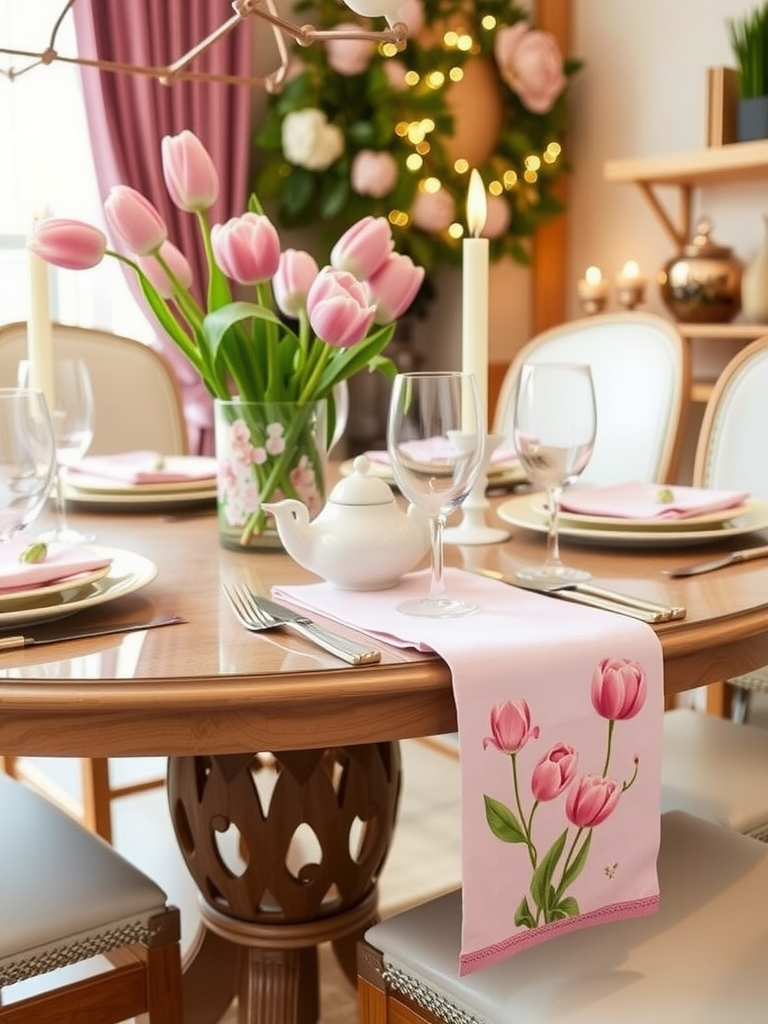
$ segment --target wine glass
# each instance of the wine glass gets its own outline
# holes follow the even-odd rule
[[[518,570],[517,577],[542,583],[577,582],[591,578],[591,573],[565,566],[560,559],[558,529],[560,501],[563,488],[577,478],[589,461],[594,447],[596,427],[596,410],[593,379],[590,366],[581,364],[551,363],[527,364],[522,366],[519,378],[514,417],[514,443],[521,462],[533,484],[546,492],[548,515],[547,555],[543,565]]]
[[[52,385],[53,389],[50,412],[56,445],[56,501],[57,523],[56,528],[41,536],[40,540],[55,541],[72,544],[85,542],[93,539],[93,534],[86,535],[68,525],[66,510],[66,474],[68,468],[78,463],[90,446],[93,437],[94,423],[94,402],[91,381],[86,362],[81,359],[55,359],[53,365]],[[31,379],[29,362],[23,361],[19,368],[20,383]]]
[[[472,488],[483,465],[485,432],[482,428],[480,400],[475,375],[461,372],[417,372],[396,375],[391,392],[387,428],[387,445],[394,478],[401,493],[430,519],[432,562],[431,581],[428,596],[399,603],[398,610],[408,614],[438,617],[463,616],[475,612],[478,606],[446,595],[443,577],[443,527],[448,514],[458,508]]]
[[[39,515],[53,486],[56,464],[54,435],[46,401],[41,391],[32,389],[4,388],[0,390],[0,541],[5,541],[28,525]]]

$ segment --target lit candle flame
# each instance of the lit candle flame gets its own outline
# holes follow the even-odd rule
[[[470,175],[467,203],[467,222],[469,233],[473,238],[477,238],[481,235],[487,219],[487,197],[482,178],[477,169],[473,168]]]
[[[592,285],[601,283],[602,278],[602,273],[599,267],[595,266],[589,266],[585,272],[585,280]]]

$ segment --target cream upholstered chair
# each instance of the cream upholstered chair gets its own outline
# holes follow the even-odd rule
[[[768,462],[764,451],[768,430],[768,336],[764,336],[745,347],[728,363],[718,379],[706,407],[699,435],[694,462],[693,481],[698,486],[748,491],[755,498],[768,500]],[[768,667],[727,680],[732,688],[732,718],[739,723],[747,719],[750,692],[768,690]]]
[[[659,865],[661,900],[658,914],[598,925],[562,935],[460,979],[457,975],[460,935],[461,895],[459,890],[377,924],[367,932],[358,955],[358,1003],[360,1024],[567,1024],[647,1024],[652,1021],[686,1024],[721,1024],[735,1015],[740,1024],[760,1024],[765,1018],[768,983],[765,961],[768,938],[768,847],[752,839],[678,811],[663,816]]]
[[[166,454],[186,454],[189,449],[180,390],[171,368],[163,357],[143,343],[102,330],[53,324],[54,354],[64,358],[82,358],[88,366],[93,385],[95,405],[95,431],[90,453],[103,454],[146,448]],[[112,786],[107,759],[81,759],[82,812],[72,804],[61,789],[37,764],[2,755],[0,750],[0,767],[11,775],[24,778],[70,811],[74,811],[88,827],[111,841],[111,800],[162,784],[162,778]],[[0,386],[16,386],[18,362],[27,357],[27,324],[23,322],[0,326]]]
[[[595,384],[597,413],[597,436],[593,454],[579,481],[584,483],[609,484],[629,481],[666,482],[674,480],[680,453],[691,373],[685,344],[673,322],[651,313],[632,312],[613,314],[601,314],[568,322],[537,335],[518,353],[505,374],[498,397],[493,431],[512,438],[517,377],[524,362],[579,362],[591,364]]]
[[[188,444],[180,388],[167,361],[157,352],[141,342],[102,330],[67,325],[53,324],[53,353],[62,358],[82,358],[87,364],[93,385],[95,405],[95,430],[89,454],[107,454],[134,449],[152,449],[167,455],[187,454]],[[26,322],[0,325],[0,386],[16,386],[18,362],[27,357]]]
[[[90,1024],[114,1024],[136,1016],[153,1024],[181,1024],[183,1018],[179,910],[168,905],[163,891],[101,840],[26,786],[0,774],[0,1024],[83,1022]],[[88,971],[49,973],[88,961]],[[34,978],[34,984],[15,987]]]

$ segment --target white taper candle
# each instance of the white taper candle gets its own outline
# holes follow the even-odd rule
[[[479,237],[485,225],[487,214],[487,201],[484,184],[478,171],[473,169],[470,176],[467,206],[467,223],[469,235],[463,242],[462,265],[462,371],[474,373],[477,379],[483,425],[487,430],[488,418],[489,305],[489,239]]]

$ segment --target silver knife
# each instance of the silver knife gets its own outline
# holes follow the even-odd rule
[[[381,652],[374,648],[349,640],[344,637],[322,628],[307,616],[260,595],[253,594],[254,601],[281,623],[294,629],[326,650],[345,661],[354,665],[362,665],[378,663],[381,658]]]
[[[663,574],[672,577],[682,577],[696,575],[732,565],[768,556],[768,545],[738,550],[727,555],[686,566],[681,566],[671,570],[663,570]]]
[[[546,594],[604,610],[618,612],[652,624],[684,618],[687,610],[681,606],[667,606],[586,583],[576,583],[570,582],[554,583],[523,580],[489,569],[479,569],[480,574],[520,588]]]
[[[187,620],[179,616],[166,616],[142,622],[100,626],[78,632],[71,632],[43,638],[37,638],[21,635],[0,637],[0,652],[8,650],[15,650],[31,646],[59,643],[68,641],[92,638],[105,635],[125,633],[150,629],[173,624],[185,623]]]

